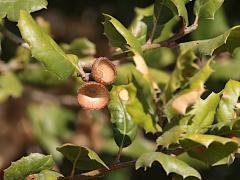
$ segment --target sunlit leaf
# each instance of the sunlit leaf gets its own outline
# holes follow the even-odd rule
[[[180,45],[180,49],[184,52],[190,50],[190,49],[196,52],[197,54],[202,55],[212,55],[215,53],[229,51],[229,52],[233,52],[235,48],[239,47],[240,45],[240,40],[239,42],[240,36],[240,26],[236,26],[228,30],[223,34],[211,39],[203,40],[193,41],[182,43]]]
[[[6,15],[8,19],[12,21],[18,21],[19,16],[20,12],[20,10],[24,10],[30,13],[31,12],[37,11],[41,9],[46,8],[47,4],[47,0],[1,0],[0,3],[0,18],[4,18]]]
[[[229,28],[226,16],[223,8],[221,8],[216,12],[215,16],[214,21],[208,19],[200,18],[198,23],[198,27],[191,35],[195,40],[206,39],[214,38],[220,34],[222,34],[229,29]],[[206,28],[207,27],[209,28]]]
[[[65,79],[73,73],[74,69],[78,69],[77,64],[76,66],[77,61],[77,57],[73,55],[68,55],[64,53],[64,52],[50,36],[43,31],[41,29],[33,19],[30,14],[29,14],[25,11],[21,11],[20,14],[20,18],[18,24],[21,33],[23,38],[29,43],[31,51],[33,57],[40,61],[45,65],[46,69],[54,73],[60,78]]]
[[[178,142],[182,135],[185,131],[185,128],[183,126],[179,126],[177,125],[170,129],[165,132],[164,133],[163,135],[159,136],[157,140],[156,141],[158,146],[162,146],[168,148],[169,146],[169,145],[173,144],[178,143]]]
[[[235,81],[233,80],[229,80],[225,86],[225,87],[222,92],[222,96],[221,99],[219,103],[219,107],[217,113],[217,118],[218,122],[222,122],[222,123],[231,121],[235,119],[236,119],[236,117],[235,110],[234,110],[239,98],[240,94],[240,82]]]
[[[95,152],[86,147],[83,147],[71,144],[65,144],[57,148],[58,151],[63,154],[64,158],[65,157],[74,164],[77,169],[84,170],[91,170],[102,167],[108,168],[107,166],[100,158]]]
[[[137,89],[137,96],[142,105],[143,105],[144,111],[146,114],[150,114],[152,119],[153,124],[155,124],[156,125],[158,121],[158,118],[156,110],[156,106],[154,100],[154,93],[153,91],[151,79],[147,78],[150,76],[147,76],[147,77],[136,69],[133,69],[132,72],[133,77],[132,81]],[[160,126],[159,128],[156,128],[160,131],[161,130]]]
[[[28,175],[40,172],[40,171],[48,169],[51,169],[54,163],[51,155],[44,155],[36,153],[34,153],[22,158],[17,161],[12,163],[10,167],[5,170],[4,171],[4,180],[24,180]]]
[[[201,99],[198,100],[194,105],[193,109],[190,113],[190,114],[194,114],[194,117],[190,120],[192,121],[191,125],[189,125],[187,129],[187,133],[191,134],[198,133],[205,133],[210,127],[214,120],[214,116],[216,112],[216,109],[220,100],[220,93],[216,94],[215,93],[211,93],[205,100]]]
[[[159,162],[168,175],[170,173],[175,173],[182,176],[183,178],[184,179],[188,177],[195,177],[199,179],[201,179],[201,175],[194,169],[184,162],[176,158],[169,155],[164,154],[160,152],[153,152],[144,154],[137,160],[136,165],[136,169],[140,169],[138,168],[143,167],[146,169],[147,167],[151,167],[153,162],[155,161]]]
[[[209,165],[211,165],[219,161],[233,153],[237,151],[238,147],[238,142],[235,140],[218,136],[210,135],[197,134],[193,134],[188,136],[181,140],[180,141],[180,142],[183,147],[188,153],[191,156],[204,162]]]
[[[114,47],[119,47],[123,50],[127,50],[127,46],[129,46],[138,52],[141,53],[141,46],[139,42],[136,37],[134,37],[129,30],[124,27],[118,20],[111,16],[106,14],[104,14],[105,19],[104,24],[104,32],[105,34],[108,38],[111,43]]]
[[[214,19],[215,12],[220,8],[224,1],[225,0],[196,0],[194,6],[194,14],[197,16],[202,17],[208,19]]]

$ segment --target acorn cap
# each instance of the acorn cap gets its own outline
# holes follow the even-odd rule
[[[77,96],[78,102],[83,108],[91,110],[104,108],[108,103],[109,99],[109,93],[105,86],[99,83],[93,82],[90,82],[83,84],[80,88]]]
[[[116,76],[117,74],[115,65],[109,60],[105,57],[100,57],[95,60],[92,66],[92,70],[91,75],[92,77],[95,81],[105,85],[113,83],[113,82],[116,78]]]

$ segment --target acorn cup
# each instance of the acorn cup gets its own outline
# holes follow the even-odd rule
[[[78,103],[85,109],[92,110],[96,110],[104,108],[108,103],[110,96],[108,91],[105,86],[99,83],[95,82],[86,82],[88,83],[84,83],[80,88],[77,95]]]
[[[116,79],[117,73],[115,65],[109,60],[105,57],[98,57],[94,62],[92,66],[91,75],[91,76],[95,81],[105,85],[112,84],[115,79]]]

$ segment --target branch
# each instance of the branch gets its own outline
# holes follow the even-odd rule
[[[104,176],[105,174],[114,170],[126,168],[131,167],[135,165],[136,160],[133,160],[131,161],[119,163],[115,163],[111,165],[107,166],[109,167],[109,169],[105,168],[101,168],[84,173],[77,175],[76,175],[72,177],[61,177],[57,179],[62,180],[73,180],[88,179]]]

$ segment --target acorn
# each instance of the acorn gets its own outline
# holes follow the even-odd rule
[[[78,92],[77,98],[80,105],[81,106],[85,109],[92,110],[96,110],[104,108],[108,103],[110,97],[109,92],[104,85],[101,84],[96,82],[87,82],[81,86]]]
[[[98,57],[94,62],[92,66],[91,76],[95,81],[105,85],[112,84],[115,79],[116,79],[117,73],[115,65],[107,58],[105,57]]]

